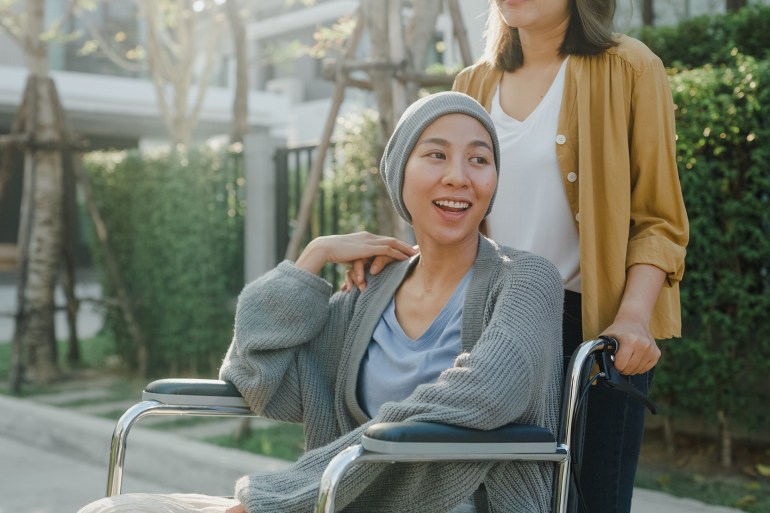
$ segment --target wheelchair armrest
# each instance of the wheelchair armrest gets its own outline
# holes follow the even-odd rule
[[[161,379],[149,383],[145,388],[142,394],[143,400],[153,400],[165,404],[169,404],[189,406],[207,406],[248,407],[242,396],[232,383],[219,380],[199,379]]]
[[[511,424],[492,430],[486,431],[443,424],[423,422],[405,422],[403,423],[381,423],[372,425],[364,432],[361,443],[365,450],[379,453],[396,454],[418,453],[423,454],[445,453],[450,452],[460,454],[498,454],[503,453],[534,454],[555,453],[557,446],[554,435],[547,429],[537,426],[518,424]]]

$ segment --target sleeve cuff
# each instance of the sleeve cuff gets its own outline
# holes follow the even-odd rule
[[[626,261],[626,269],[638,264],[654,265],[667,274],[666,286],[671,286],[681,281],[684,271],[684,263],[686,252],[685,248],[663,237],[647,237],[640,239],[636,239],[629,242]]]

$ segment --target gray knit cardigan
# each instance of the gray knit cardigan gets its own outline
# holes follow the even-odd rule
[[[234,338],[220,371],[220,378],[234,383],[255,413],[279,420],[304,423],[307,452],[286,472],[245,476],[236,483],[236,496],[250,513],[312,512],[321,474],[331,458],[343,449],[358,443],[364,430],[374,422],[433,421],[486,430],[514,422],[534,424],[555,430],[560,406],[562,281],[555,267],[542,257],[504,248],[482,237],[464,304],[461,335],[463,351],[434,383],[420,385],[405,401],[384,403],[375,419],[368,418],[357,401],[356,388],[360,364],[379,318],[415,260],[392,264],[376,276],[368,276],[366,291],[333,294],[330,283],[285,261],[243,289],[237,307]],[[480,463],[445,463],[371,464],[355,466],[343,481],[335,503],[347,512],[399,512],[444,513],[459,504],[485,482],[492,512],[549,512],[553,464],[528,462]]]

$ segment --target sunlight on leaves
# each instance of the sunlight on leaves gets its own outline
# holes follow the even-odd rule
[[[756,469],[759,474],[760,475],[764,477],[770,477],[770,465],[767,465],[759,463],[756,465]]]
[[[757,502],[757,497],[753,495],[746,495],[738,499],[735,503],[735,507],[740,508],[744,508],[752,505]]]

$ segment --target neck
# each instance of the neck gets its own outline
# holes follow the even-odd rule
[[[534,67],[547,66],[556,62],[561,62],[564,58],[558,53],[564,39],[571,18],[567,17],[558,24],[546,30],[529,30],[520,28],[519,33],[524,59],[524,66],[529,67]]]
[[[414,284],[425,290],[434,290],[448,286],[454,288],[473,265],[476,259],[479,243],[477,235],[463,242],[449,246],[442,246],[429,241],[423,241],[417,240],[420,248],[420,257],[410,277]]]

